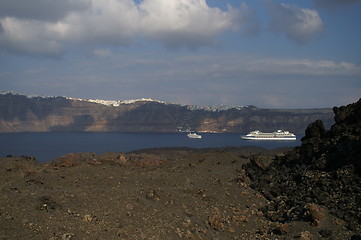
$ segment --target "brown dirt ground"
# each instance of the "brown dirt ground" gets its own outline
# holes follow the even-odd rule
[[[27,157],[11,157],[0,159],[0,239],[116,239],[275,239],[350,239],[352,233],[345,228],[343,221],[328,214],[328,210],[318,206],[311,207],[309,214],[316,220],[312,223],[308,222],[292,222],[283,224],[267,220],[260,209],[268,204],[267,200],[259,193],[248,187],[249,180],[241,167],[253,157],[262,158],[263,162],[271,161],[275,154],[282,154],[286,149],[268,151],[260,148],[244,147],[236,148],[193,150],[189,149],[157,149],[140,151],[128,154],[118,153],[108,153],[101,155],[89,153],[70,154],[49,163],[40,164],[35,159]]]

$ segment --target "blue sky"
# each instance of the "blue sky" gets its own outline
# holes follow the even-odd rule
[[[0,0],[0,90],[18,92],[26,94],[51,95],[97,99],[122,100],[147,97],[175,103],[205,105],[253,105],[266,108],[311,108],[341,106],[356,101],[361,97],[361,0],[305,0],[301,1],[255,0],[250,1],[224,0],[65,0]]]

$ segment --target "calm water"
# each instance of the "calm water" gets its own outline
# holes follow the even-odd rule
[[[72,152],[93,152],[101,154],[108,151],[119,152],[127,152],[146,148],[169,147],[186,147],[201,148],[231,146],[241,146],[254,145],[270,149],[281,147],[296,146],[300,145],[300,137],[295,141],[251,141],[243,140],[239,134],[202,134],[202,139],[191,139],[187,137],[185,133],[55,133],[0,133],[0,157],[4,157],[8,155],[19,156],[23,155],[36,157],[38,161],[44,162]]]

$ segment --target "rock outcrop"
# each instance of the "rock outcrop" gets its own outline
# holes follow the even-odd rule
[[[361,98],[358,102],[345,106],[333,108],[335,123],[330,129],[326,130],[322,121],[318,120],[308,126],[302,139],[302,145],[289,152],[284,156],[275,158],[269,166],[264,167],[260,161],[252,161],[244,167],[252,182],[251,187],[261,192],[272,203],[262,210],[268,218],[274,221],[287,222],[294,220],[312,220],[310,206],[314,209],[320,208],[327,209],[335,216],[344,220],[348,228],[353,231],[359,231],[361,226],[361,112]]]

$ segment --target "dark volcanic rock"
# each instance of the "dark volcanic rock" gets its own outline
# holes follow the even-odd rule
[[[258,162],[252,161],[244,167],[252,182],[251,187],[263,193],[265,197],[271,201],[270,205],[262,209],[266,216],[273,221],[287,222],[293,220],[302,220],[311,221],[308,208],[309,204],[326,207],[332,214],[348,223],[348,228],[354,231],[360,230],[361,223],[361,119],[361,98],[358,102],[345,106],[334,108],[335,118],[335,124],[327,132],[321,120],[310,124],[306,130],[301,146],[289,152],[284,156],[275,158],[274,162],[264,170]],[[322,235],[329,234],[323,231]]]

